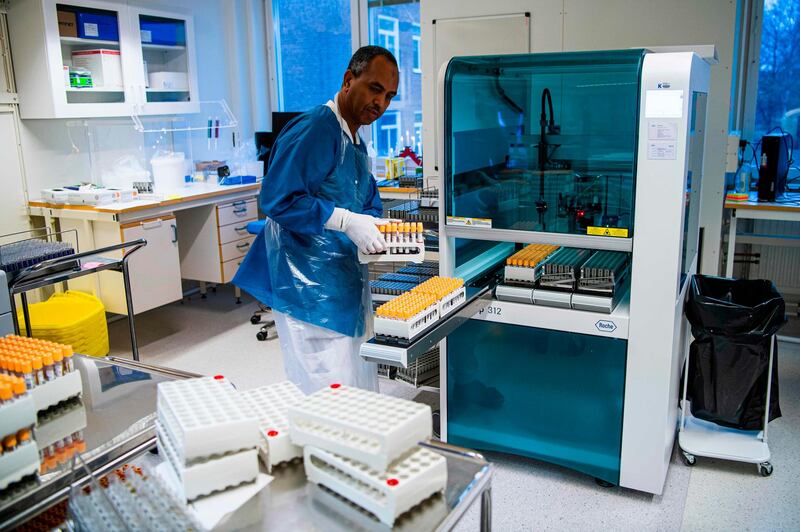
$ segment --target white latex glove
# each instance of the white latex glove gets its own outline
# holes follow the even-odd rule
[[[377,228],[376,224],[379,220],[372,216],[355,213],[342,208],[334,208],[332,215],[325,224],[326,229],[344,232],[347,237],[355,244],[362,253],[369,254],[379,253],[385,251],[387,247],[385,240]]]

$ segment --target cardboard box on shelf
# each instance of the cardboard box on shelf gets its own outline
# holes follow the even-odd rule
[[[72,63],[74,68],[84,68],[91,72],[94,87],[107,88],[122,88],[123,84],[120,53],[118,50],[106,49],[94,49],[90,50],[81,50],[72,52]]]
[[[76,16],[74,12],[58,10],[57,13],[58,26],[59,30],[59,35],[65,37],[77,37],[77,31]]]

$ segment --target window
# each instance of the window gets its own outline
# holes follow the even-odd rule
[[[414,73],[421,73],[421,64],[420,25],[418,24],[413,24],[413,27],[416,34],[412,35],[413,53],[413,69],[412,69]]]
[[[402,144],[420,148],[421,130],[421,111],[420,8],[418,0],[368,0],[368,12],[370,43],[385,47],[394,54],[398,62],[400,77],[398,88],[398,94],[385,114],[372,129],[372,140],[379,156],[386,156],[397,148],[398,140],[403,139]],[[407,130],[402,129],[402,124],[406,124]],[[390,113],[394,113],[394,117],[389,117]]]
[[[422,111],[414,111],[414,135],[413,140],[412,147],[417,154],[421,155],[422,149]]]
[[[352,53],[350,10],[350,0],[319,0],[311,10],[306,0],[272,0],[277,102],[279,111],[304,111],[328,101],[339,90],[344,72]]]
[[[379,155],[386,155],[396,153],[396,148],[398,144],[401,121],[400,115],[398,111],[387,111],[377,122],[377,127],[373,128],[376,133],[376,149]]]
[[[377,44],[387,49],[392,52],[399,62],[399,22],[397,18],[383,15],[378,15],[378,21],[377,32],[378,36],[377,40]]]
[[[754,141],[758,141],[762,135],[779,126],[794,137],[796,146],[800,137],[800,86],[796,83],[800,75],[800,62],[796,53],[800,48],[800,3],[796,0],[765,0],[764,7],[760,53],[760,58]]]

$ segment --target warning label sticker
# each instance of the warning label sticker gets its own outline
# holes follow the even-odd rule
[[[587,235],[599,236],[620,237],[625,238],[629,236],[629,230],[626,228],[595,227],[594,227],[589,226],[591,227],[587,227]]]
[[[461,217],[447,216],[446,221],[447,225],[471,227],[492,228],[492,219]]]

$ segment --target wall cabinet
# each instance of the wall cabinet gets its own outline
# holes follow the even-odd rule
[[[19,97],[21,118],[72,118],[191,113],[199,110],[193,22],[190,16],[141,8],[120,3],[90,0],[13,0],[9,6],[8,17],[13,60]],[[73,72],[80,68],[91,71],[92,87],[77,87],[70,80],[70,68]]]

